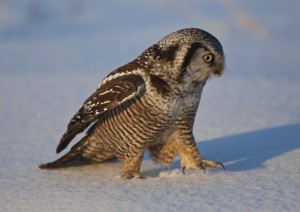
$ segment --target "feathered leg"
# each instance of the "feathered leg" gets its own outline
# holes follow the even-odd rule
[[[184,134],[179,132],[181,131],[177,131],[169,136],[166,143],[162,143],[149,147],[149,152],[153,159],[167,165],[171,163],[174,159],[177,153],[179,155],[183,172],[184,174],[185,169],[202,169],[205,171],[206,168],[215,168],[221,165],[225,169],[224,165],[219,162],[210,161],[203,158],[200,154],[197,148],[196,143],[192,134]]]
[[[152,158],[155,162],[158,162],[164,165],[167,165],[171,163],[174,159],[177,153],[177,149],[173,142],[169,142],[167,143],[162,143],[154,145],[149,147],[149,151]]]
[[[126,156],[122,159],[121,176],[124,179],[140,178],[144,178],[140,175],[140,168],[143,158],[144,153],[140,154],[137,154],[139,155],[128,157],[130,156]]]
[[[200,154],[200,153],[197,148],[196,143],[193,136],[190,136],[189,139],[182,139],[178,140],[178,153],[180,157],[181,161],[181,166],[184,174],[185,169],[203,169],[205,172],[206,168],[217,168],[218,166],[222,166],[225,171],[225,168],[223,164],[219,162],[212,161],[204,159]]]

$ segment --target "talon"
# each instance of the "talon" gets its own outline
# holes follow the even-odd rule
[[[204,164],[202,162],[201,164],[201,168],[204,172],[205,174],[206,172],[206,168]]]
[[[225,166],[220,162],[215,162],[219,165],[222,166],[222,167],[225,172]]]
[[[134,177],[134,179],[144,179],[146,178],[141,175],[138,176]]]
[[[202,162],[200,165],[200,169],[202,169],[205,174],[206,172],[206,168],[204,164]]]
[[[183,165],[182,170],[183,175],[185,175],[185,165],[184,167]]]

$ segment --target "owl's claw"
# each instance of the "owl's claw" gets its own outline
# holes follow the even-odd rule
[[[209,168],[218,168],[216,167],[221,166],[225,172],[225,167],[221,162],[217,162],[206,160],[203,159],[200,164],[200,167],[198,167],[204,171],[204,173],[206,173],[206,169]],[[182,170],[183,175],[185,175],[185,173],[186,167],[184,166],[183,165]]]
[[[215,162],[222,167],[225,172],[225,166],[220,162]]]
[[[206,172],[206,168],[205,164],[201,163],[201,169],[202,169],[205,174]]]
[[[206,167],[202,164],[201,163],[201,168],[204,172],[205,174],[206,172]],[[184,166],[183,165],[182,170],[183,175],[185,175],[185,171],[186,167]]]
[[[182,170],[183,175],[185,175],[185,171],[186,167],[184,166],[183,165]],[[205,168],[201,168],[205,171],[203,172],[206,173],[206,172]]]
[[[202,167],[209,168],[218,168],[216,167],[221,166],[225,171],[225,166],[220,162],[216,162],[203,159],[202,161],[201,159],[201,163]]]

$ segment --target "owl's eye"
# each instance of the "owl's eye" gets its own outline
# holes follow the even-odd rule
[[[213,56],[210,54],[203,56],[203,58],[206,63],[210,63],[213,59]]]

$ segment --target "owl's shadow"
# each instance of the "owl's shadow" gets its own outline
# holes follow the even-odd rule
[[[266,161],[293,150],[300,148],[300,123],[295,125],[288,125],[243,133],[206,141],[198,142],[197,146],[203,157],[209,160],[220,161],[225,165],[227,171],[243,171],[255,169],[264,168]],[[179,160],[175,160],[169,169],[179,168],[180,166]],[[153,175],[158,171],[156,170],[147,170],[148,174]],[[146,157],[146,160],[151,159]]]
[[[210,160],[220,161],[226,165],[226,170],[231,171],[242,171],[263,168],[266,161],[293,150],[300,148],[300,124],[296,124],[294,125],[287,125],[278,127],[270,128],[249,132],[239,134],[225,137],[202,142],[197,145],[204,157]]]

